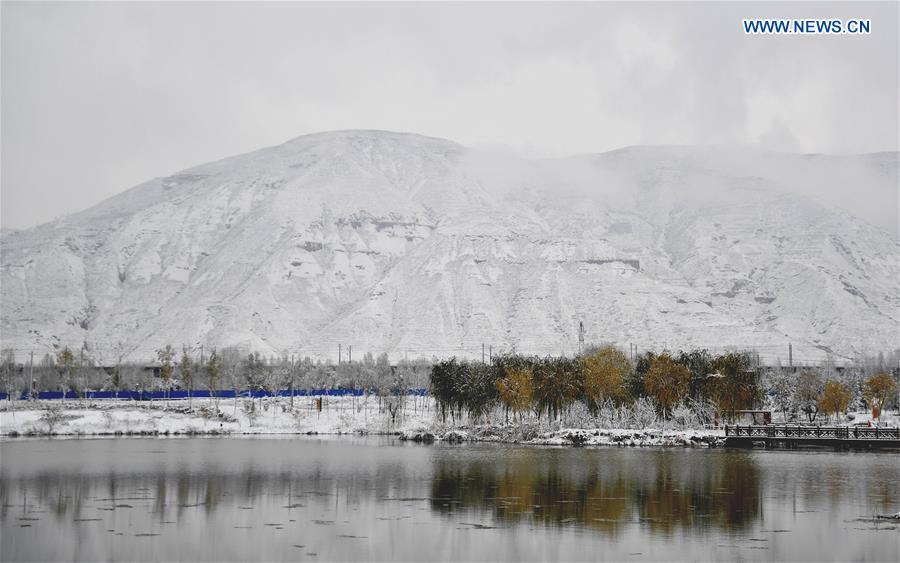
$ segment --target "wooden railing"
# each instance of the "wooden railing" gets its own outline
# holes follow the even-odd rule
[[[725,437],[770,438],[801,439],[838,439],[895,440],[900,439],[900,428],[855,427],[785,425],[741,426],[737,425],[725,425]]]

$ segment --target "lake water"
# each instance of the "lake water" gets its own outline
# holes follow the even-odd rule
[[[559,448],[494,445],[418,445],[387,438],[334,437],[325,439],[293,438],[229,438],[49,440],[14,439],[0,442],[0,558],[4,561],[199,560],[599,560],[900,560],[900,532],[896,523],[873,517],[900,511],[900,459],[896,454],[670,449]]]

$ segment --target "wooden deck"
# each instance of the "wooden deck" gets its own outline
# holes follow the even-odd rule
[[[768,448],[829,447],[840,449],[889,449],[900,448],[900,428],[854,427],[798,425],[751,425],[747,426],[733,425],[725,425],[726,447],[764,447]]]

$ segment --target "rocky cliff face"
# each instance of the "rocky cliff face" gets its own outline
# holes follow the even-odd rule
[[[85,211],[35,228],[2,234],[2,345],[22,350],[87,345],[99,358],[149,358],[161,345],[239,346],[246,350],[334,357],[339,343],[353,346],[354,354],[385,351],[395,357],[481,355],[481,345],[545,354],[577,351],[579,321],[589,342],[635,343],[640,347],[752,347],[767,359],[786,358],[787,342],[794,342],[795,359],[813,359],[830,350],[838,357],[895,348],[900,334],[900,247],[888,233],[805,195],[804,179],[849,160],[854,167],[874,171],[865,181],[897,182],[897,154],[837,157],[774,154],[722,148],[636,148],[566,159],[523,160],[474,151],[444,140],[388,132],[348,131],[305,136],[274,147],[200,166],[142,184]]]

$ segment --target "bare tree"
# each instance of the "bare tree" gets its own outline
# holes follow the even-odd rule
[[[158,360],[160,364],[160,376],[162,380],[165,392],[166,400],[166,408],[168,408],[168,402],[171,376],[174,368],[173,363],[175,352],[171,345],[167,344],[164,348],[158,349],[156,352]]]
[[[57,369],[62,388],[71,390],[77,393],[77,384],[74,378],[74,356],[67,346],[57,353],[56,360]]]
[[[768,385],[771,392],[772,401],[777,409],[781,410],[785,422],[788,422],[788,413],[793,413],[797,407],[797,401],[794,382],[795,378],[794,374],[781,369],[772,370],[768,375]]]
[[[809,422],[814,422],[818,414],[819,408],[819,400],[824,390],[824,384],[820,375],[816,372],[807,370],[800,373],[796,389],[796,400],[801,411],[807,414]]]
[[[205,366],[205,371],[209,392],[214,395],[215,406],[215,410],[218,415],[219,408],[219,395],[218,391],[222,372],[221,362],[214,347]]]
[[[190,411],[192,408],[192,399],[194,380],[194,372],[191,359],[190,359],[187,346],[183,346],[181,359],[178,365],[179,369],[179,374],[181,379],[188,391],[189,407]]]
[[[9,405],[12,407],[12,397],[15,387],[14,379],[17,368],[15,361],[15,351],[11,348],[4,348],[0,354],[0,373],[2,373],[2,379],[4,386],[4,391],[6,392]]]

